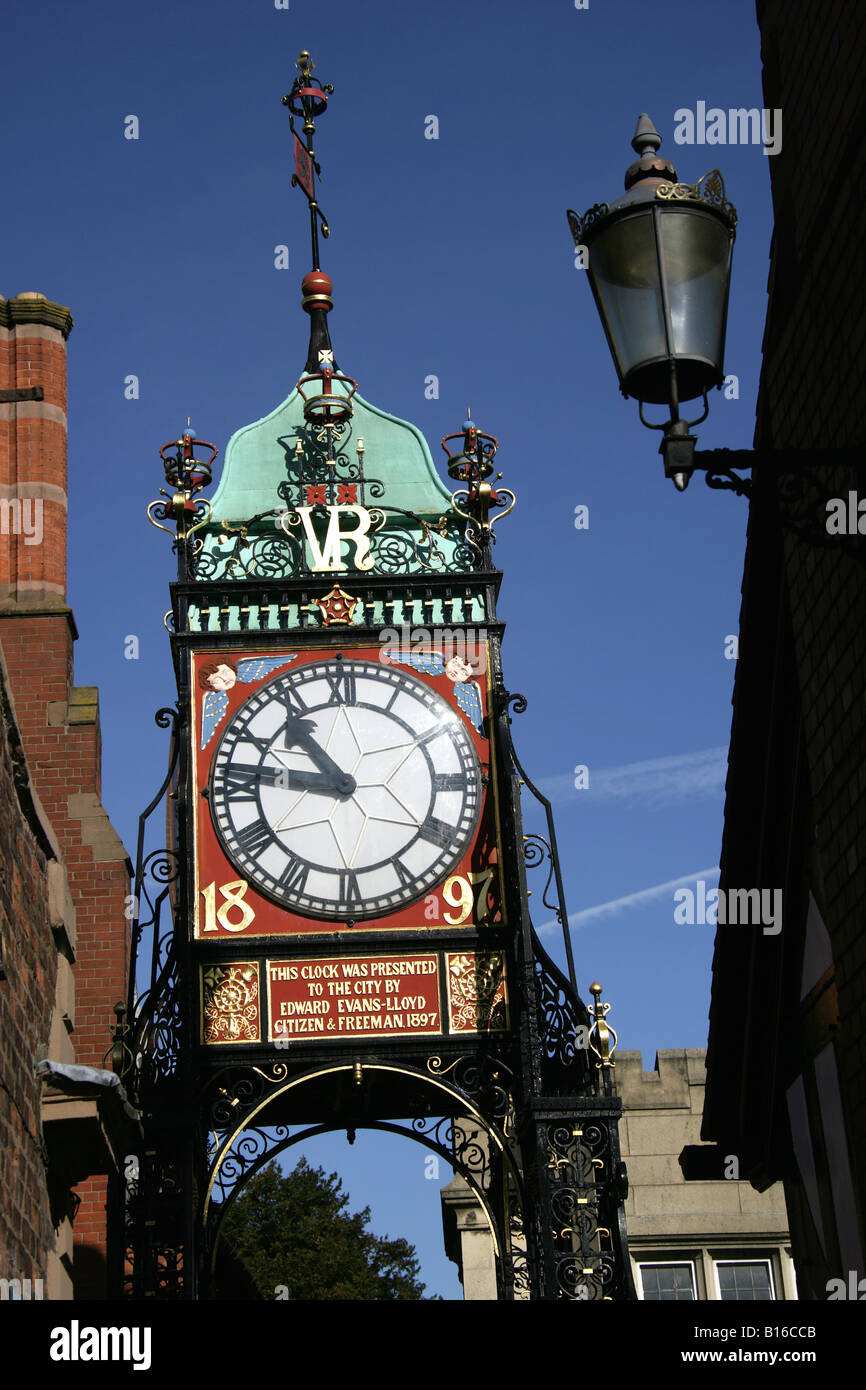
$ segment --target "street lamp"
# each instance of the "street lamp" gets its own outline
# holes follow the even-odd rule
[[[732,253],[737,215],[726,197],[721,173],[713,169],[692,185],[679,183],[673,163],[657,154],[662,139],[647,115],[640,115],[632,145],[638,156],[625,173],[625,194],[610,205],[597,203],[582,218],[569,209],[567,215],[579,255],[588,275],[624,395],[638,399],[642,424],[663,431],[661,450],[666,474],[682,492],[695,468],[693,427],[708,415],[707,390],[724,382],[723,357]],[[667,405],[671,417],[662,424],[652,424],[644,416],[644,403]],[[691,422],[680,418],[681,403],[703,397],[704,413]]]

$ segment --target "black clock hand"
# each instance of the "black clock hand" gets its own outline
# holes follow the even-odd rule
[[[355,780],[350,774],[346,774],[315,740],[311,731],[311,721],[290,715],[287,719],[284,731],[286,749],[297,745],[303,749],[322,773],[329,775],[334,781],[333,789],[345,795],[351,795],[355,790],[357,785]]]
[[[339,779],[328,773],[304,771],[282,767],[277,768],[243,764],[232,764],[227,775],[231,789],[249,795],[256,781],[262,781],[289,790],[305,790],[343,793],[344,789],[344,779],[341,773]]]

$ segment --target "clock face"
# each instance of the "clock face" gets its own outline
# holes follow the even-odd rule
[[[434,690],[414,676],[378,662],[333,657],[282,673],[261,685],[237,711],[221,737],[211,768],[209,795],[214,828],[225,854],[249,883],[278,904],[307,915],[352,919],[388,914],[430,891],[461,861],[474,837],[482,804],[482,781],[476,753],[461,716]]]

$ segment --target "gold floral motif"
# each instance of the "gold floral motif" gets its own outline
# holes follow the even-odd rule
[[[255,962],[243,962],[223,967],[213,967],[203,973],[204,1008],[203,1013],[204,1043],[260,1042],[259,995],[259,980],[258,967]]]
[[[504,953],[500,952],[476,952],[447,954],[447,969],[450,1027],[452,1032],[471,1031],[501,1031],[508,1027],[507,1014]]]

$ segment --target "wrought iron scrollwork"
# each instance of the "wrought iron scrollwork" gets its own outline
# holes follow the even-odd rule
[[[483,549],[468,537],[457,514],[445,513],[432,523],[404,509],[389,507],[387,514],[380,508],[369,509],[373,524],[367,535],[371,565],[362,570],[352,562],[355,556],[350,553],[341,571],[315,571],[309,563],[301,517],[296,504],[281,510],[276,508],[259,514],[237,527],[225,520],[209,545],[197,548],[191,562],[191,578],[204,582],[238,579],[324,579],[330,574],[343,572],[395,576],[425,573],[462,574],[483,568]],[[313,522],[320,513],[323,526],[328,515],[323,504],[312,509]]]
[[[185,1201],[184,1185],[181,1167],[173,1158],[168,1158],[151,1144],[141,1154],[126,1158],[125,1210],[122,1288],[125,1297],[139,1299],[176,1300],[185,1293],[185,1267],[182,1211]],[[144,1233],[152,1231],[154,1209],[160,1212],[159,1230],[152,1233],[150,1239],[143,1239]]]
[[[172,730],[168,770],[156,795],[140,816],[131,910],[130,972],[123,1043],[117,1049],[117,1059],[124,1079],[137,1103],[145,1092],[176,1072],[180,1048],[182,1019],[178,984],[173,915],[174,895],[182,867],[176,850],[166,846],[146,853],[145,840],[149,818],[162,802],[177,771],[179,748],[179,710],[165,706],[154,715],[158,728]],[[142,989],[137,978],[142,944],[147,936],[150,942],[149,979]]]
[[[558,1297],[571,1300],[597,1301],[609,1295],[614,1267],[609,1228],[602,1226],[600,1182],[604,1181],[609,1149],[609,1128],[598,1120],[589,1122],[576,1120],[570,1123],[556,1122],[544,1127],[543,1141],[546,1145],[555,1290]]]
[[[445,1078],[468,1098],[478,1104],[487,1117],[501,1122],[509,1113],[511,1092],[514,1080],[512,1072],[501,1059],[485,1054],[462,1056],[447,1064],[439,1054],[433,1054],[427,1060],[427,1069],[432,1076]]]
[[[561,926],[562,920],[561,910],[558,901],[550,901],[547,895],[554,877],[554,867],[550,843],[538,833],[531,833],[524,836],[524,858],[528,868],[541,867],[546,861],[549,866],[546,881],[541,895],[543,906],[555,915],[557,921]]]
[[[587,1048],[589,1043],[590,1021],[588,1011],[572,990],[568,981],[555,965],[533,932],[533,945],[537,986],[539,1034],[547,1060],[558,1068],[572,1069],[568,1078],[559,1078],[567,1086],[575,1085],[574,1064],[578,1062],[583,1072],[588,1070]],[[553,1086],[557,1083],[552,1076],[548,1083]]]
[[[465,1120],[456,1120],[448,1117],[436,1119],[418,1116],[411,1121],[411,1129],[413,1136],[437,1148],[455,1162],[461,1171],[471,1173],[480,1189],[486,1191],[490,1183],[491,1170],[489,1149],[483,1139],[484,1131],[477,1125]]]
[[[604,203],[592,206],[582,217],[570,209],[566,212],[567,218],[576,247],[582,245],[586,234],[595,224],[608,214],[610,210],[608,204]]]

